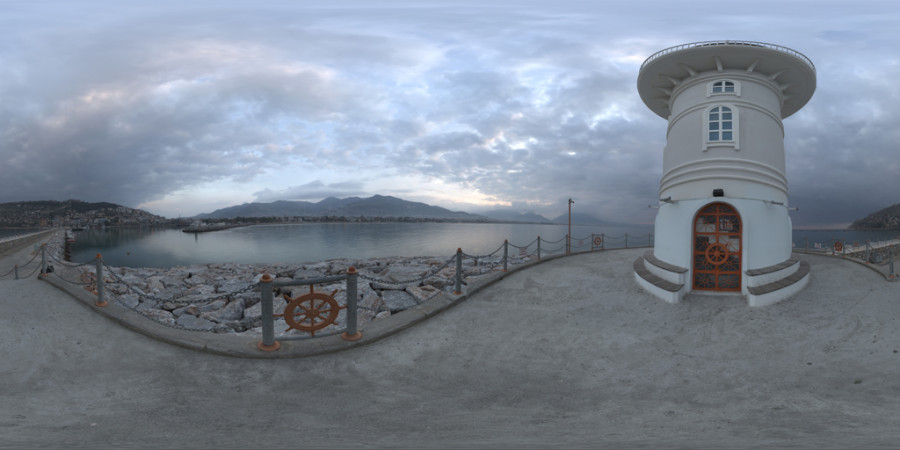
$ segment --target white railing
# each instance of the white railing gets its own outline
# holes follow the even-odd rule
[[[767,43],[751,41],[741,41],[727,40],[725,41],[707,41],[684,44],[664,49],[655,53],[646,59],[642,65],[641,70],[652,61],[664,55],[686,49],[699,47],[718,46],[738,46],[761,47],[778,51],[791,55],[807,65],[815,72],[816,70],[814,65],[810,59],[798,51],[782,46]]]

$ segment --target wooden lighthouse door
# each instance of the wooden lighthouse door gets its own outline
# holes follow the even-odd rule
[[[694,222],[693,241],[693,289],[716,291],[741,291],[741,218],[733,207],[724,203],[713,203],[703,208],[697,215]]]

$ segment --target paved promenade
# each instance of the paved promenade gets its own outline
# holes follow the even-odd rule
[[[810,285],[793,299],[766,308],[751,309],[736,297],[690,296],[679,305],[666,304],[640,291],[632,277],[631,263],[644,249],[597,252],[556,259],[511,274],[444,312],[402,332],[365,346],[320,356],[272,360],[226,357],[178,347],[124,328],[46,282],[33,279],[0,282],[0,447],[175,447],[179,448],[464,447],[564,448],[583,447],[800,447],[896,447],[900,439],[900,286],[857,264],[821,256],[802,255],[812,266]]]

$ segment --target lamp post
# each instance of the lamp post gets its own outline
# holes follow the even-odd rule
[[[568,223],[567,246],[567,254],[571,254],[571,206],[574,202],[570,197],[568,200]]]

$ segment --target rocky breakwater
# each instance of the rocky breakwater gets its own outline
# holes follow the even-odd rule
[[[455,285],[456,260],[427,257],[406,258],[389,257],[360,260],[338,259],[306,264],[277,264],[257,265],[232,263],[180,266],[166,269],[111,267],[104,272],[105,292],[110,301],[115,301],[153,320],[178,328],[219,333],[241,333],[262,334],[262,313],[258,283],[263,274],[270,274],[281,287],[275,287],[274,312],[281,315],[290,300],[310,292],[310,287],[300,281],[346,274],[348,267],[355,266],[359,274],[357,283],[358,303],[358,326],[364,330],[365,325],[427,301],[437,295],[452,292]],[[476,260],[469,257],[462,262],[465,282],[502,270],[502,260],[494,257]],[[314,291],[332,295],[341,307],[346,306],[346,281],[314,285]],[[82,266],[79,271],[86,290],[96,291],[96,276],[94,267]],[[316,332],[322,334],[343,331],[346,325],[346,309],[341,309],[335,323]],[[275,327],[276,335],[309,334],[288,328],[283,318],[276,318]],[[510,258],[510,265],[530,261],[531,256]]]

